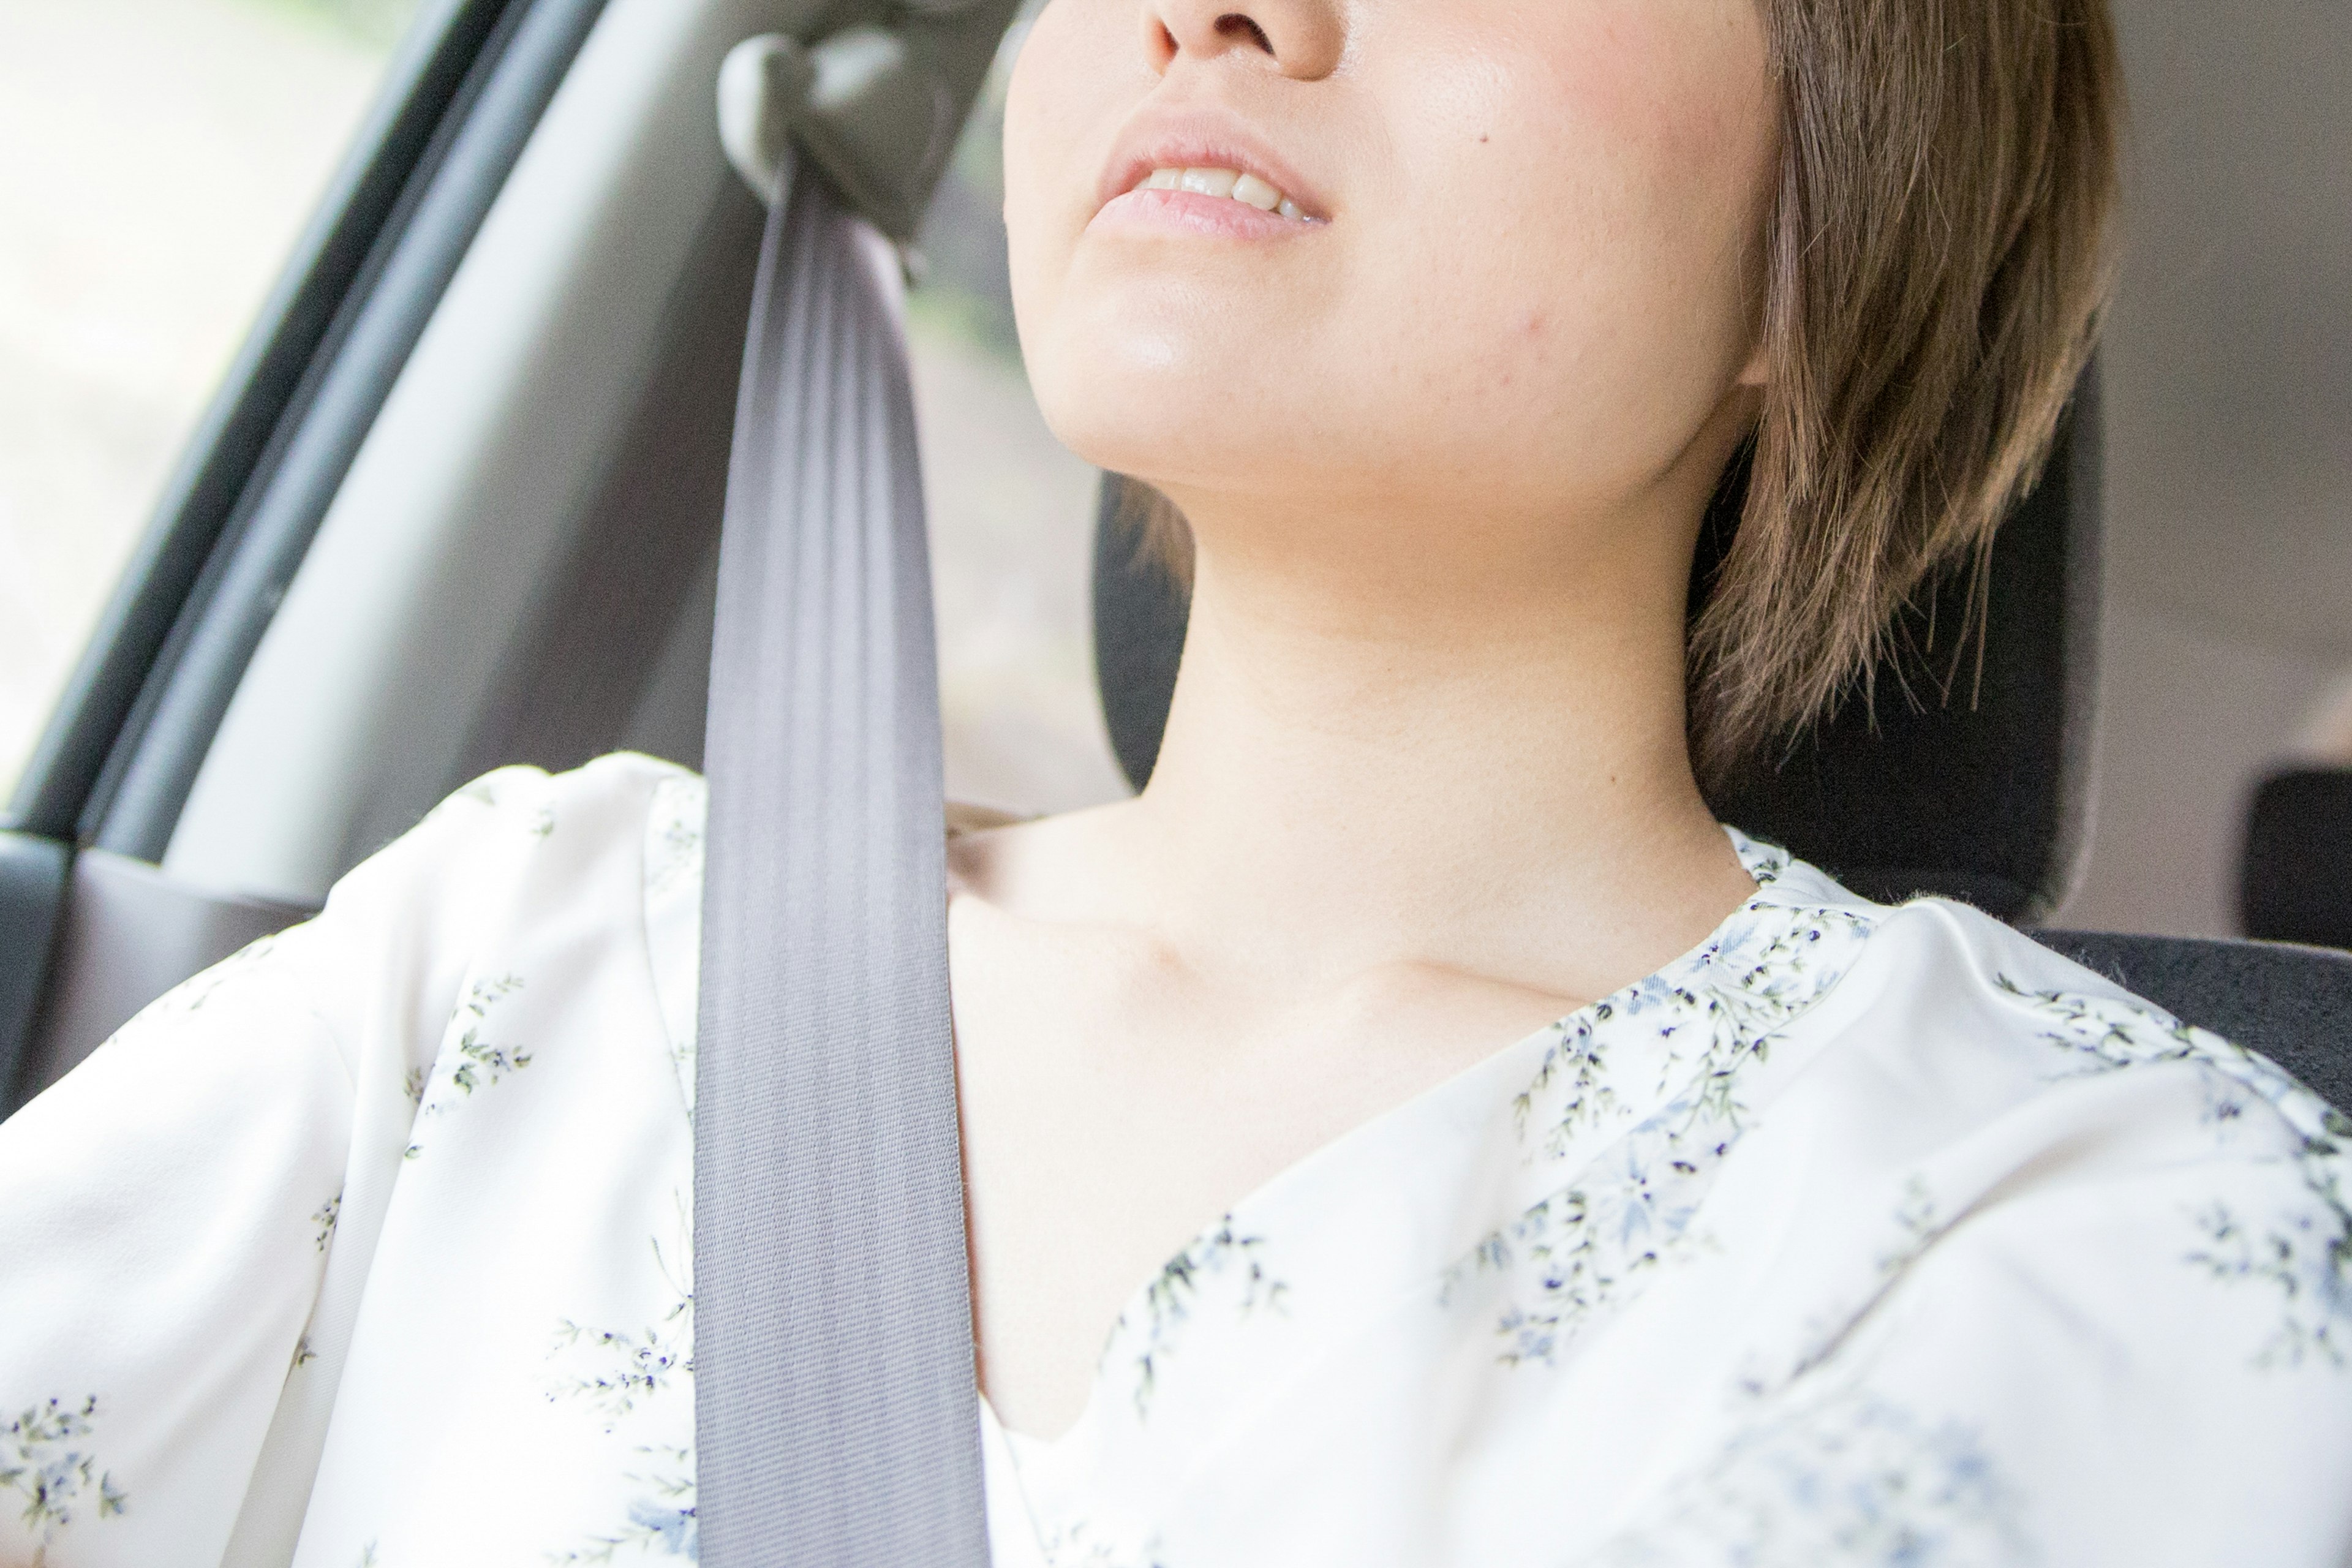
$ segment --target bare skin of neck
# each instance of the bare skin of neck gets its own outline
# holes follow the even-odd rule
[[[1553,519],[1388,519],[1365,509],[1248,507],[1180,493],[1200,542],[1191,630],[1164,744],[1150,785],[1133,801],[958,839],[951,852],[950,936],[983,1388],[1006,1426],[1035,1435],[1059,1434],[1083,1414],[1103,1339],[1131,1295],[1207,1224],[1299,1159],[1577,1007],[1640,978],[1703,941],[1754,889],[1693,782],[1683,730],[1684,597],[1696,517],[1725,441],[1711,437],[1632,515],[1575,527]]]

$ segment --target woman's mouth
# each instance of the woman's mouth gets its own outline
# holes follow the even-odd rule
[[[1133,186],[1131,191],[1171,191],[1235,202],[1289,221],[1308,225],[1321,221],[1311,217],[1282,190],[1252,173],[1220,167],[1154,168]]]
[[[1225,165],[1169,165],[1151,168],[1098,210],[1090,227],[1143,235],[1188,236],[1230,240],[1264,241],[1301,235],[1326,226],[1328,220],[1305,209],[1297,200],[1262,175]]]
[[[1289,163],[1279,150],[1228,110],[1197,105],[1154,107],[1139,115],[1119,138],[1095,186],[1097,210],[1089,228],[1150,237],[1265,243],[1327,229],[1334,215],[1326,195],[1309,186],[1310,174]]]

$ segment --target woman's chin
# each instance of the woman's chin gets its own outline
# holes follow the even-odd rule
[[[1229,374],[1186,372],[1180,363],[1153,363],[1142,357],[1106,357],[1096,344],[1084,374],[1057,374],[1032,361],[1032,380],[1046,423],[1064,446],[1099,468],[1140,478],[1174,479],[1224,473],[1250,467],[1261,446],[1278,459],[1283,443],[1269,438],[1270,433],[1297,428],[1297,419]]]
[[[1023,343],[1031,380],[1048,418],[1056,424],[1172,430],[1211,423],[1236,423],[1234,410],[1264,410],[1296,398],[1320,374],[1302,360],[1315,349],[1313,334],[1297,330],[1295,315],[1273,309],[1271,300],[1236,300],[1215,291],[1150,279],[1073,279],[1044,311],[1024,311]]]

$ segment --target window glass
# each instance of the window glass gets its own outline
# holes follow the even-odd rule
[[[1100,717],[1092,664],[1089,580],[1097,472],[1058,444],[1045,426],[1024,379],[1013,320],[1002,216],[1002,116],[1004,77],[1023,29],[1015,26],[919,240],[920,282],[908,298],[908,331],[933,540],[948,790],[951,799],[1029,813],[1069,809],[1127,794]]]
[[[393,44],[417,0],[0,0],[0,798],[12,786],[172,466],[366,110]]]

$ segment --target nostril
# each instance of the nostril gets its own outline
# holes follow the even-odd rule
[[[1262,26],[1252,18],[1243,14],[1234,13],[1221,16],[1215,25],[1216,32],[1226,37],[1245,37],[1260,50],[1270,55],[1275,53],[1271,40]]]

